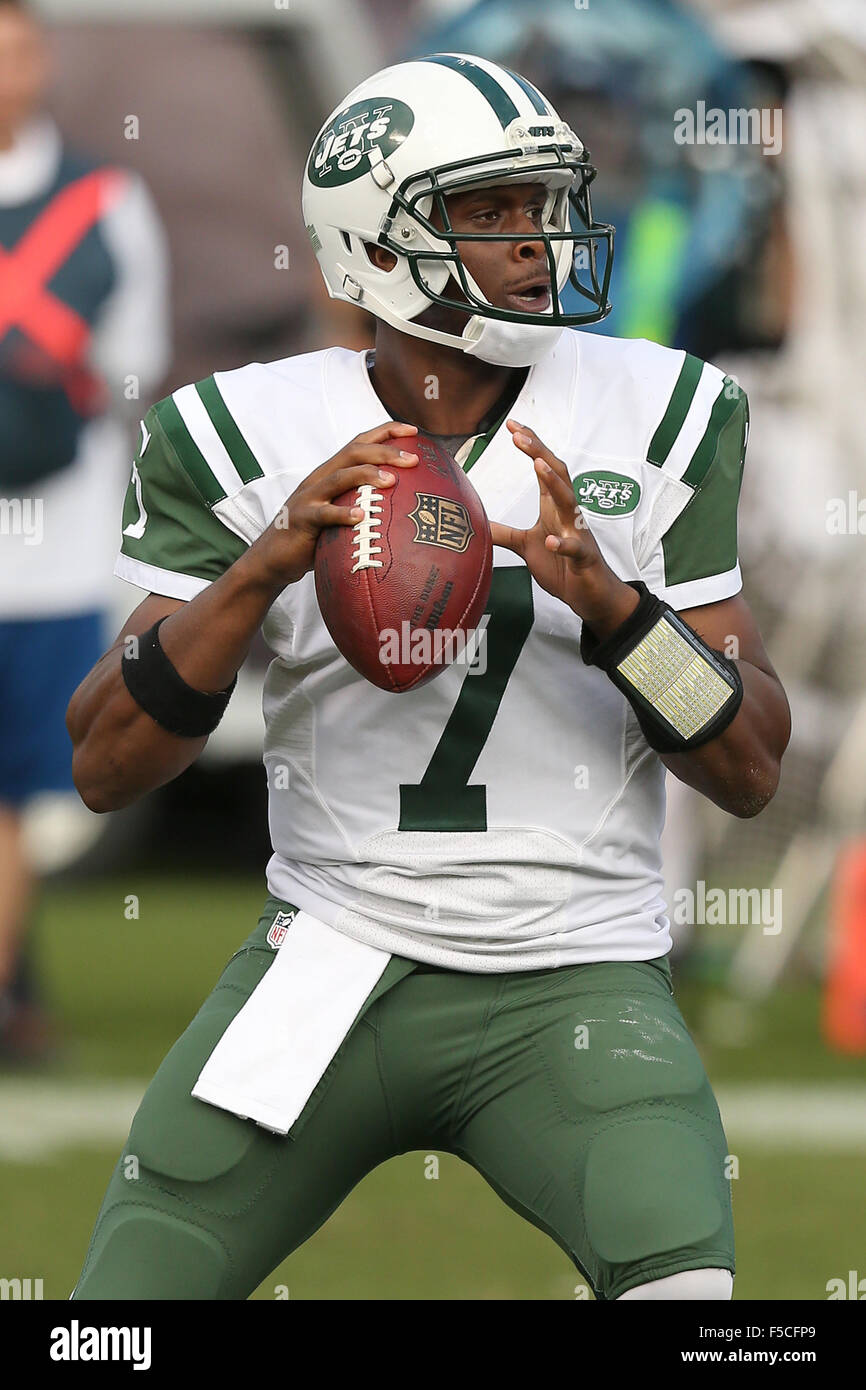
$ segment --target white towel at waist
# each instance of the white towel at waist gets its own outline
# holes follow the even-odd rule
[[[391,958],[389,953],[347,937],[301,909],[294,918],[270,968],[224,1032],[197,1079],[191,1096],[255,1121],[276,1133],[288,1134]]]

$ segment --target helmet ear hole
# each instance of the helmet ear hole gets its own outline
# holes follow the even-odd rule
[[[340,235],[347,252],[353,255],[353,248],[350,235],[344,230],[340,228]]]
[[[377,268],[389,272],[397,265],[397,256],[388,249],[369,242],[363,242],[364,248],[369,261]]]

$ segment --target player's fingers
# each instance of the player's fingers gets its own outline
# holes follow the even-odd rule
[[[394,442],[384,456],[396,459],[399,450],[393,446],[406,442],[407,452],[411,447],[411,441],[417,433],[417,426],[391,421],[363,434],[352,440],[335,455],[310,472],[302,487],[308,484],[315,486],[322,478],[326,477],[337,467],[345,467],[350,464],[364,462],[378,462],[378,457],[373,456],[377,446],[382,449],[390,438]]]
[[[286,519],[282,524],[284,529],[288,529],[289,524],[296,534],[303,534],[315,540],[323,527],[356,525],[363,520],[365,513],[363,508],[354,504],[347,506],[339,506],[330,502],[323,502],[316,500],[307,500],[296,504],[286,509]]]
[[[552,496],[548,486],[549,470],[545,467],[545,471],[539,468],[536,460],[536,476],[539,488],[539,526],[544,534],[562,534],[567,524],[567,519],[563,518],[555,500]]]
[[[550,533],[545,540],[546,548],[566,558],[578,560],[587,560],[587,549],[585,541],[579,536],[558,536]]]
[[[547,483],[550,474],[548,469],[542,470],[536,465],[535,471],[539,490],[539,518],[534,529],[540,540],[544,541],[547,536],[562,534],[567,523],[562,517],[555,501],[551,496]]]
[[[394,421],[389,421],[384,424],[376,427],[371,430],[358,435],[351,443],[356,444],[373,444],[380,443],[391,437],[397,438],[408,435],[414,435],[418,433],[418,427],[404,422]]]
[[[511,550],[522,557],[525,551],[526,535],[525,531],[498,523],[491,522],[490,527],[492,544]]]
[[[407,463],[414,464],[418,459],[418,453],[413,449],[411,440],[406,439],[389,443],[358,445],[352,444],[338,458],[340,468],[368,464],[383,464],[396,463],[402,466]]]
[[[597,544],[581,513],[579,513],[577,519],[577,529],[571,533],[549,533],[544,540],[546,548],[563,558],[568,559],[574,568],[582,569],[597,562],[601,558]]]
[[[577,507],[574,491],[570,480],[565,480],[539,455],[534,461],[540,488],[544,488],[555,512],[559,526],[569,532],[575,529]]]
[[[320,479],[311,491],[316,500],[328,501],[351,489],[366,485],[377,487],[390,487],[396,480],[395,469],[416,466],[418,456],[400,456],[393,450],[370,448],[367,452],[369,457],[367,462],[340,468]]]
[[[534,431],[510,418],[506,423],[511,432],[515,445],[533,458],[541,457],[562,480],[570,484],[570,480],[565,465],[543,442]]]
[[[337,506],[331,503],[325,503],[311,510],[310,521],[319,529],[334,526],[354,526],[364,518],[364,509],[360,507]]]

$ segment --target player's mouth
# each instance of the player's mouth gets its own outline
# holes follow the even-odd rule
[[[543,313],[549,310],[551,302],[550,280],[547,276],[526,283],[506,293],[505,297],[508,302],[508,307],[524,313],[529,312]]]

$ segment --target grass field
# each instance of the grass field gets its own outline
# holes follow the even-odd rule
[[[63,1058],[37,1073],[0,1076],[0,1277],[43,1278],[45,1298],[66,1299],[77,1277],[95,1215],[139,1093],[258,917],[263,891],[259,878],[173,878],[124,874],[122,878],[51,886],[45,893],[37,929],[37,952],[50,998],[62,1018],[66,1040]],[[750,1043],[736,1047],[705,1046],[699,1031],[707,990],[688,979],[677,989],[681,1007],[701,1047],[740,1167],[734,1193],[738,1248],[737,1299],[825,1299],[828,1279],[866,1273],[866,1125],[866,1063],[826,1052],[818,1027],[819,994],[811,982],[788,986],[763,1010]],[[316,1235],[267,1279],[254,1297],[271,1299],[280,1285],[295,1299],[575,1299],[581,1279],[558,1246],[510,1211],[475,1172],[451,1155],[441,1155],[438,1179],[426,1178],[424,1153],[394,1159],[369,1175]],[[138,897],[138,919],[126,917],[130,894]],[[761,1124],[765,1103],[774,1118]]]

